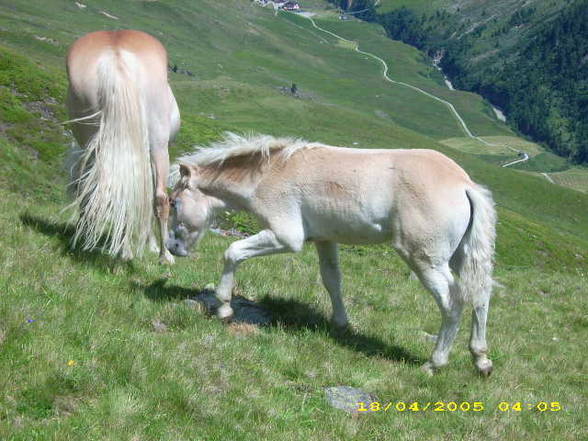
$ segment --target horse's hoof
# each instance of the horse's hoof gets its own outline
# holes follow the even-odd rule
[[[130,262],[134,257],[132,252],[125,251],[120,254],[120,257],[123,262]]]
[[[175,259],[173,255],[168,251],[167,250],[165,254],[160,256],[159,263],[163,265],[172,265],[175,263]]]
[[[475,362],[476,367],[479,373],[482,377],[488,378],[491,374],[493,370],[493,366],[492,361],[486,358],[482,359],[480,359]]]
[[[233,310],[230,305],[227,302],[226,304],[222,304],[217,310],[216,314],[218,318],[226,322],[231,320],[234,314]]]

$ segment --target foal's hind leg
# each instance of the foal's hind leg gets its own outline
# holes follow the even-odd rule
[[[470,350],[474,359],[475,366],[482,375],[489,376],[493,367],[492,362],[487,355],[488,349],[486,341],[486,323],[489,306],[490,294],[489,291],[479,298],[474,298],[474,308],[472,314],[472,325],[470,343]]]
[[[425,371],[432,374],[437,369],[447,364],[450,351],[459,328],[460,319],[463,307],[463,303],[458,294],[455,282],[447,263],[436,266],[426,266],[424,265],[417,269],[417,273],[421,281],[424,285],[433,295],[439,307],[442,317],[442,322],[434,350],[430,360],[422,367]]]

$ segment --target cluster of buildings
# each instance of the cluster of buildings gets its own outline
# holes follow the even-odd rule
[[[255,2],[260,4],[264,6],[272,4],[277,9],[281,9],[289,11],[295,11],[300,10],[300,6],[298,2],[294,1],[278,0],[254,0]]]

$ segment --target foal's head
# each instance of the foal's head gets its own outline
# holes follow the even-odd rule
[[[188,256],[191,249],[195,247],[202,238],[209,226],[209,221],[212,216],[213,212],[209,198],[200,191],[196,186],[194,180],[194,167],[187,165],[180,165],[180,172],[181,178],[175,186],[170,198],[170,224],[169,238],[166,244],[167,247],[172,254],[182,257]]]

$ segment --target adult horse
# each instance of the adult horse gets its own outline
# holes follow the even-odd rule
[[[179,110],[167,80],[167,52],[158,40],[146,33],[132,30],[93,32],[82,37],[73,44],[67,56],[67,69],[69,84],[67,105],[70,115],[73,133],[80,147],[70,151],[69,162],[71,174],[70,185],[80,212],[74,236],[74,244],[81,240],[84,249],[92,249],[102,242],[105,252],[128,259],[142,252],[147,242],[153,239],[152,228],[157,217],[161,261],[173,262],[173,257],[165,247],[169,209],[166,188],[169,170],[168,144],[178,131],[180,123]]]
[[[482,374],[489,375],[493,366],[487,356],[486,323],[491,292],[496,216],[491,193],[476,183],[451,159],[434,150],[370,150],[334,147],[290,139],[278,139],[267,136],[244,138],[229,134],[225,139],[208,149],[180,158],[180,178],[171,196],[173,237],[167,245],[174,254],[186,255],[189,248],[200,239],[215,211],[228,208],[248,211],[258,217],[264,228],[260,233],[232,243],[225,253],[224,270],[215,294],[222,303],[216,314],[222,319],[233,314],[230,303],[235,271],[239,263],[249,258],[277,253],[300,251],[305,241],[314,242],[318,252],[323,282],[331,297],[334,323],[339,326],[347,326],[347,317],[341,297],[341,275],[338,263],[338,243],[363,244],[390,242],[435,298],[442,315],[442,322],[433,355],[424,367],[429,373],[447,363],[450,350],[458,329],[462,308],[467,301],[474,304],[470,346],[475,365]]]

